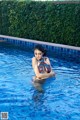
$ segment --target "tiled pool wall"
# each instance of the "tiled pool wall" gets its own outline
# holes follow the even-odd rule
[[[80,47],[77,47],[65,45],[52,43],[39,41],[28,39],[14,37],[2,35],[0,35],[0,40],[1,42],[5,42],[10,43],[14,45],[19,46],[27,50],[33,50],[33,49],[36,44],[40,44],[44,46],[47,50],[48,51],[48,55],[50,55],[54,57],[61,58],[67,60],[69,60],[75,62],[80,63]]]

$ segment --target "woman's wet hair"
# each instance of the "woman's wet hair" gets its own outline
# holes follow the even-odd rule
[[[38,44],[34,47],[34,51],[35,50],[37,49],[43,53],[43,56],[46,56],[47,51],[46,50],[42,45]]]

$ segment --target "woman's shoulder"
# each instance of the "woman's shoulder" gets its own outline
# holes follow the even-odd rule
[[[34,57],[33,56],[32,61],[36,61],[36,58]]]
[[[48,57],[47,57],[43,60],[48,64],[50,64],[50,61]]]
[[[44,60],[49,60],[49,58],[48,57],[44,57]]]

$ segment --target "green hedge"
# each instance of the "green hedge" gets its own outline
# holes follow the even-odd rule
[[[12,36],[21,37],[25,38],[38,40],[43,41],[53,42],[56,43],[72,45],[76,46],[80,46],[80,4],[56,4],[52,2],[15,2],[3,1],[1,2],[0,3],[0,12],[1,10],[0,15],[1,19],[0,20],[0,34],[8,35]]]

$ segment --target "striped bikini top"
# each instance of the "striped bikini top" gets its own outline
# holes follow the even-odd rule
[[[48,58],[45,57],[38,61],[40,64],[38,66],[38,68],[40,73],[44,73],[45,71],[48,73],[51,71],[51,68],[49,64],[46,64],[44,61]],[[46,70],[47,70],[48,71],[46,71]]]

